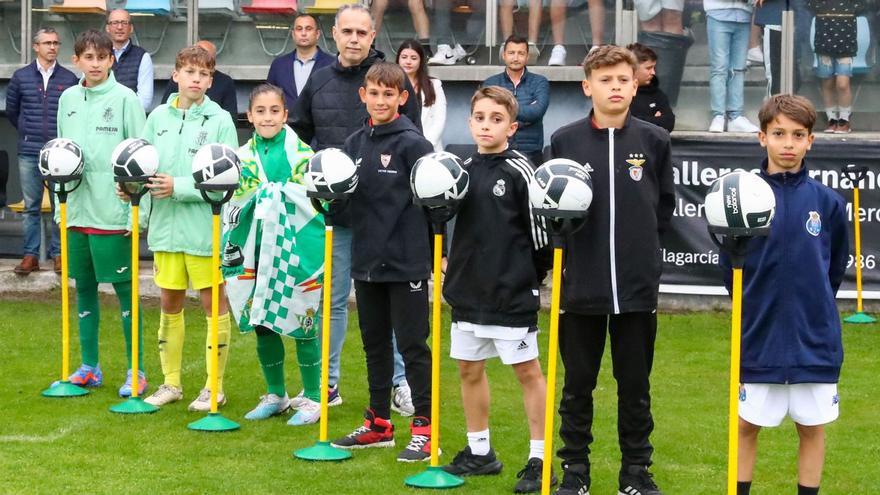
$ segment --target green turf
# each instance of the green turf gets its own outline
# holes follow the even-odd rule
[[[115,415],[107,407],[120,401],[115,394],[124,377],[119,316],[111,299],[103,299],[101,346],[105,385],[84,398],[46,399],[39,394],[59,374],[60,312],[57,292],[36,300],[7,297],[0,302],[0,412],[0,493],[174,493],[394,494],[414,492],[402,484],[405,477],[420,472],[425,466],[396,463],[393,459],[408,437],[408,422],[396,416],[398,448],[355,451],[353,459],[337,465],[293,460],[292,450],[312,445],[317,438],[318,426],[286,427],[286,417],[253,423],[242,418],[264,392],[253,335],[234,335],[225,385],[229,403],[221,412],[242,425],[239,431],[228,433],[200,433],[187,430],[186,425],[200,416],[185,409],[204,382],[204,321],[198,308],[189,306],[183,382],[187,398],[152,415]],[[661,315],[653,379],[655,478],[667,495],[715,495],[725,493],[728,319],[724,314]],[[876,391],[880,324],[845,328],[846,361],[841,382],[841,419],[828,428],[828,453],[822,494],[870,493],[880,484],[880,429],[877,425]],[[510,493],[528,450],[527,425],[516,380],[511,370],[494,361],[489,367],[493,404],[491,423],[493,444],[506,467],[500,476],[470,479],[454,493]],[[598,388],[593,461],[593,495],[615,494],[619,455],[616,438],[616,391],[607,356]],[[762,433],[754,495],[793,494],[796,477],[796,434],[788,421],[782,427]],[[359,423],[367,397],[365,367],[354,313],[343,358],[342,406],[331,409],[330,438],[346,434]],[[446,357],[449,342],[444,342],[442,403],[443,459],[447,461],[466,443],[455,362]],[[158,313],[154,303],[145,307],[145,362],[152,390],[161,380],[156,344]],[[291,395],[300,390],[291,343],[288,339],[288,384]],[[79,364],[75,324],[73,330],[72,368]],[[542,349],[546,350],[546,332],[542,332]]]

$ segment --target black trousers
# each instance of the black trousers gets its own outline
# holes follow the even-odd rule
[[[623,464],[650,465],[653,448],[649,440],[654,425],[650,409],[650,387],[649,378],[652,367],[657,324],[656,313],[630,313],[615,315],[581,315],[565,312],[561,316],[559,339],[560,351],[565,368],[563,392],[560,407],[561,422],[560,435],[564,445],[558,452],[563,461],[563,465],[582,464],[589,466],[590,445],[593,441],[592,428],[594,410],[592,393],[596,386],[606,339],[610,334],[613,374],[618,386],[618,435]]]
[[[411,389],[415,415],[430,418],[431,400],[430,386],[431,374],[431,353],[426,341],[429,335],[428,286],[427,281],[399,282],[365,282],[356,280],[355,285],[358,314],[364,351],[366,356],[367,374],[370,396],[370,406],[378,417],[389,419],[393,372],[392,331],[396,337],[398,350],[403,357],[407,381]]]

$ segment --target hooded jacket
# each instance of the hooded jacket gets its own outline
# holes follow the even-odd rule
[[[390,123],[372,127],[368,122],[346,141],[344,149],[358,166],[358,184],[348,206],[353,229],[351,277],[356,280],[371,282],[398,282],[427,280],[431,268],[429,236],[429,226],[422,208],[414,204],[410,184],[410,172],[417,159],[433,151],[433,147],[408,118],[402,115]]]
[[[145,122],[145,113],[140,101],[134,92],[118,83],[111,72],[107,80],[95,87],[84,87],[84,80],[64,91],[59,99],[58,118],[58,136],[71,139],[81,147],[84,159],[84,173],[81,185],[68,195],[67,227],[87,227],[105,230],[129,230],[129,206],[116,197],[114,175],[110,165],[112,150],[126,138],[139,137]],[[56,208],[56,222],[59,216]]]
[[[741,379],[744,383],[837,383],[843,359],[840,318],[835,297],[844,276],[849,254],[849,236],[845,203],[840,195],[808,176],[806,162],[797,173],[767,174],[767,160],[762,165],[761,177],[772,187],[776,201],[776,208],[769,236],[751,239],[743,269],[743,293]],[[726,288],[731,289],[731,261],[722,255],[721,262]]]
[[[674,129],[675,123],[675,115],[665,93],[660,89],[658,78],[655,76],[649,85],[639,87],[636,95],[631,104],[630,109],[633,116],[641,120],[654,124],[663,128],[670,132]],[[655,115],[658,111],[662,114],[658,117]]]
[[[565,268],[563,278],[562,309],[579,314],[614,314],[652,311],[656,309],[661,271],[661,237],[672,217],[675,199],[669,134],[659,127],[628,116],[622,128],[601,129],[594,127],[591,116],[559,129],[551,138],[551,158],[569,158],[588,167],[593,183],[593,199],[583,227],[567,238]]]

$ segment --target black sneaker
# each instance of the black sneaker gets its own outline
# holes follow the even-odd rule
[[[514,493],[535,493],[541,491],[543,471],[543,460],[539,458],[530,458],[527,462],[526,466],[516,474],[519,479],[514,489]],[[555,486],[558,480],[553,472],[551,466],[551,476],[550,485]]]
[[[619,476],[619,490],[618,495],[662,495],[661,491],[653,480],[653,475],[648,471],[647,466],[635,465],[622,466]]]
[[[442,467],[445,472],[459,476],[482,475],[493,475],[498,474],[502,471],[503,465],[496,457],[494,450],[490,448],[489,452],[485,455],[473,455],[470,446],[467,446],[457,454],[451,463]]]
[[[560,486],[555,493],[557,495],[589,495],[589,490],[591,481],[588,467],[583,464],[573,464],[564,466],[563,476],[563,480]]]
[[[402,462],[410,462],[429,461],[431,454],[431,427],[429,418],[418,416],[413,419],[411,426],[411,439],[409,443],[401,453],[397,456],[397,461]],[[438,456],[441,454],[438,449]]]

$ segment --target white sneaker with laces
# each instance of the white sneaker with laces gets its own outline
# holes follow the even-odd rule
[[[166,384],[162,384],[156,391],[143,401],[154,406],[159,407],[181,400],[183,397],[182,390],[176,387]]]
[[[320,419],[321,408],[320,403],[306,398],[306,403],[302,405],[286,424],[293,426],[305,425],[317,423]]]
[[[456,62],[457,62],[463,59],[468,55],[466,50],[463,48],[461,44],[456,44],[454,48],[453,52],[456,58]]]
[[[567,52],[565,46],[557,44],[553,47],[548,64],[550,66],[564,66]]]
[[[201,390],[197,398],[190,403],[187,409],[192,412],[210,412],[211,408],[211,390],[206,388]],[[217,402],[218,408],[226,403],[226,398],[223,392],[218,393]]]
[[[412,401],[410,386],[405,382],[401,382],[399,386],[395,388],[392,396],[391,409],[404,417],[412,416],[414,413],[414,407]]]
[[[728,132],[754,133],[758,133],[760,129],[749,121],[745,116],[740,116],[728,122]]]
[[[458,58],[450,45],[446,44],[439,44],[435,55],[428,60],[428,65],[454,65],[458,60]]]
[[[749,49],[747,53],[747,63],[750,65],[764,65],[764,56],[763,51],[760,47],[756,46]]]
[[[290,408],[290,401],[287,395],[279,396],[276,394],[269,393],[260,397],[260,401],[256,407],[245,415],[245,419],[252,420],[262,420],[267,419],[273,416],[281,414]]]
[[[337,386],[333,386],[328,388],[328,407],[334,407],[342,404],[342,399],[338,392]],[[298,410],[309,402],[309,399],[305,398],[304,394],[304,390],[301,390],[294,398],[290,399],[290,407],[293,409]]]
[[[708,131],[714,133],[720,133],[724,132],[724,128],[725,120],[724,116],[720,115],[715,116],[711,122]]]

